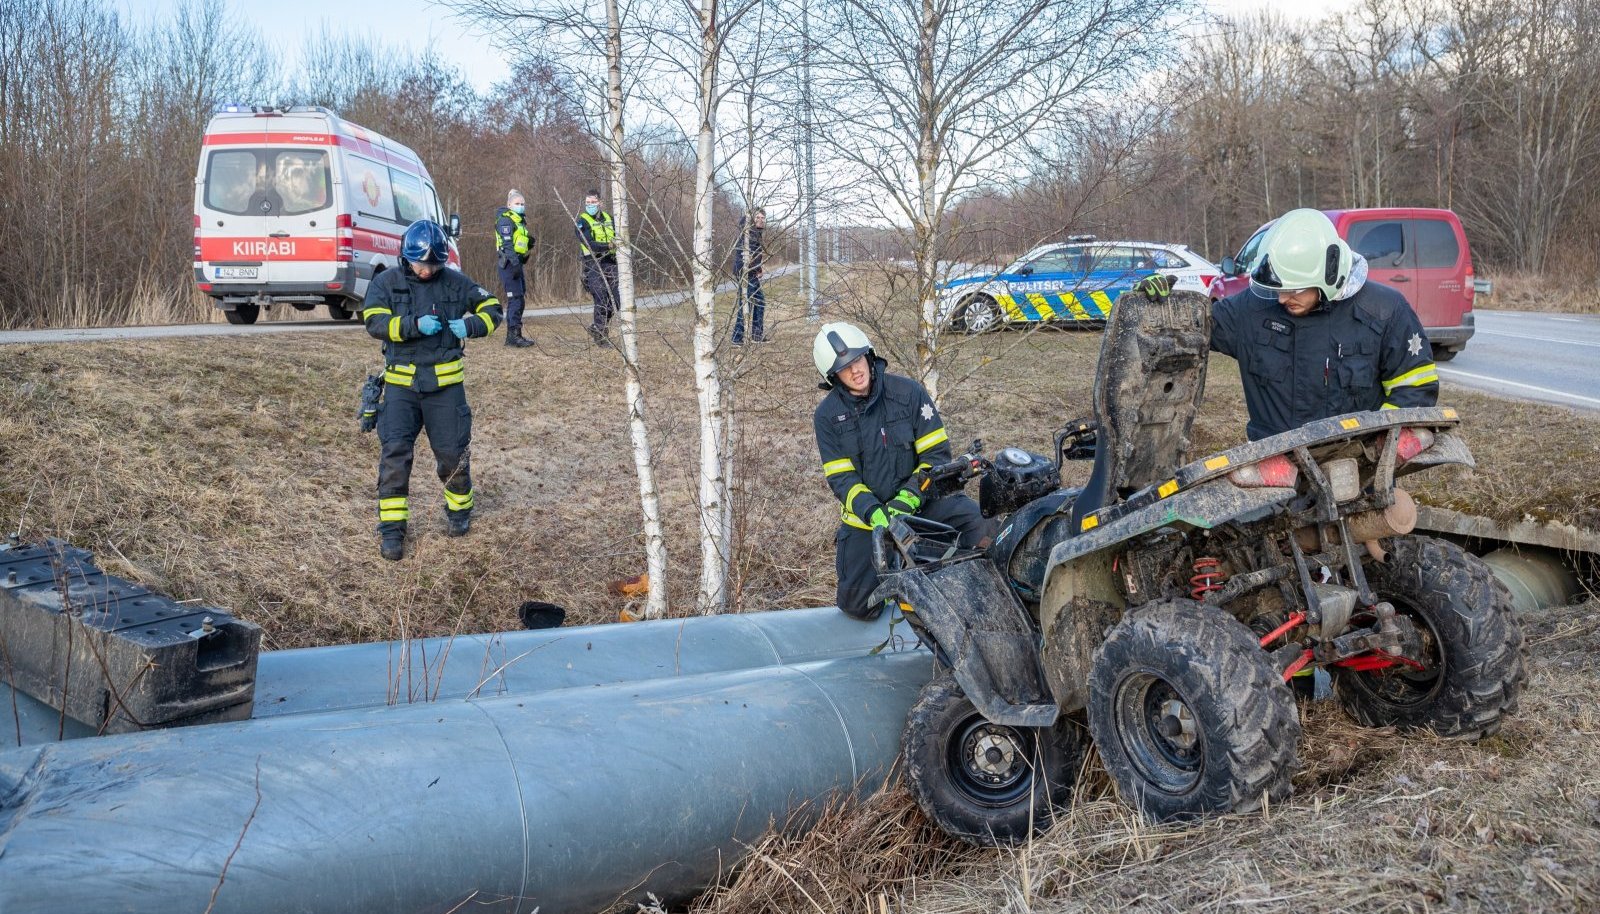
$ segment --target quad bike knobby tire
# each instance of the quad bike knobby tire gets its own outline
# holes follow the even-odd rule
[[[948,670],[943,670],[924,687],[908,715],[904,738],[907,784],[922,810],[945,831],[974,845],[992,847],[1018,843],[1046,829],[1052,820],[1053,809],[1069,800],[1088,741],[1080,723],[1063,715],[1052,728],[1005,727],[988,722],[976,709]]]
[[[1525,679],[1524,640],[1507,591],[1482,561],[1451,542],[1420,536],[1405,536],[1389,541],[1387,562],[1367,566],[1368,581],[1375,594],[1418,625],[1431,669],[1419,671],[1400,665],[1377,671],[1358,672],[1333,666],[1330,670],[1334,692],[1352,718],[1364,726],[1396,726],[1402,729],[1431,729],[1441,736],[1471,738],[1490,735],[1498,730],[1503,716],[1514,710]]]
[[[1225,611],[1187,599],[1148,605],[1125,616],[1096,651],[1089,678],[1089,727],[1105,766],[1123,799],[1159,823],[1258,808],[1264,796],[1276,801],[1289,795],[1301,729],[1294,697],[1254,634]]]

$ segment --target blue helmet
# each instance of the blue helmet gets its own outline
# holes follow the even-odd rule
[[[432,220],[418,220],[410,225],[404,233],[401,251],[403,259],[410,262],[438,265],[443,265],[448,262],[449,250],[448,237],[442,226]]]

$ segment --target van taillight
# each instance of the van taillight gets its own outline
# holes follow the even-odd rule
[[[194,261],[198,262],[202,260],[200,237],[201,217],[197,214],[193,216],[194,234]]]
[[[1475,276],[1470,272],[1465,275],[1463,292],[1466,299],[1468,309],[1471,309],[1475,299]]]
[[[336,228],[336,261],[346,263],[353,261],[353,220],[349,214],[342,214],[337,217]]]

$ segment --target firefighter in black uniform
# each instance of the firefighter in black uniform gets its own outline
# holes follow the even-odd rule
[[[1314,420],[1349,412],[1436,405],[1440,384],[1429,344],[1418,317],[1398,290],[1366,280],[1366,265],[1338,235],[1331,221],[1319,210],[1304,209],[1288,212],[1267,233],[1251,275],[1251,287],[1213,305],[1212,349],[1238,360],[1249,417],[1247,437],[1256,440],[1299,427]]]
[[[508,193],[506,206],[497,213],[496,227],[498,271],[505,294],[506,335],[505,345],[518,348],[532,346],[533,342],[525,337],[522,332],[526,285],[524,269],[534,243],[525,220],[525,199],[519,191],[512,190]]]
[[[826,480],[841,503],[841,524],[835,536],[838,605],[846,614],[863,619],[877,618],[883,606],[868,604],[878,579],[872,556],[872,529],[886,526],[896,514],[914,514],[957,527],[962,547],[986,546],[990,528],[973,499],[959,493],[938,497],[934,491],[922,491],[921,472],[952,459],[946,428],[926,391],[915,380],[885,372],[886,362],[875,354],[865,333],[849,323],[824,324],[813,345],[814,360],[828,394],[815,409],[814,427]]]
[[[474,502],[469,463],[471,416],[464,389],[464,339],[489,335],[501,321],[500,304],[490,293],[457,270],[446,268],[449,251],[447,234],[438,223],[424,220],[413,223],[403,235],[400,268],[384,271],[373,280],[366,296],[363,318],[369,334],[384,341],[386,400],[376,425],[381,445],[378,484],[381,553],[386,560],[401,560],[409,515],[408,493],[416,436],[426,427],[444,492],[449,536],[466,535]]]
[[[575,221],[575,229],[580,245],[580,255],[583,267],[583,283],[593,300],[593,319],[588,331],[596,345],[604,347],[610,345],[607,335],[609,320],[616,311],[618,275],[615,248],[615,228],[610,214],[602,210],[598,190],[590,190],[586,196],[584,209]]]

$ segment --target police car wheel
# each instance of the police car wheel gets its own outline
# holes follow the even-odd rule
[[[957,323],[969,334],[985,333],[998,328],[1000,324],[1000,317],[995,302],[986,296],[979,295],[969,299],[963,306]]]
[[[259,306],[252,304],[247,305],[237,305],[234,309],[223,311],[229,324],[242,325],[247,325],[255,323],[259,314]]]

